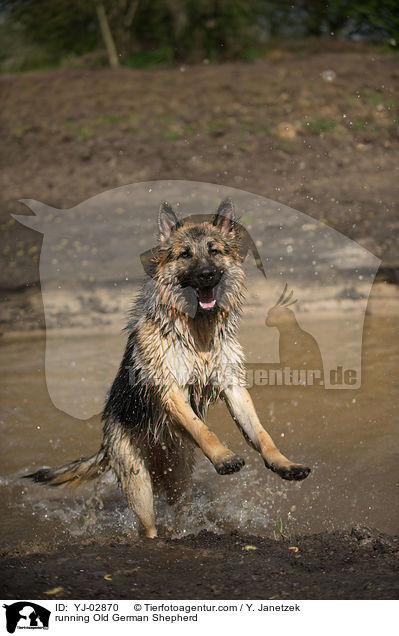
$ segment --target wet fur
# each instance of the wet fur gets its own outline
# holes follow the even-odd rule
[[[223,201],[213,220],[196,223],[179,222],[169,204],[162,204],[159,222],[161,240],[153,256],[153,275],[147,278],[134,304],[126,330],[128,335],[125,352],[116,377],[109,392],[103,414],[104,436],[101,448],[95,455],[58,468],[42,469],[28,476],[35,481],[52,485],[71,484],[94,478],[110,468],[115,473],[131,507],[135,510],[149,537],[156,536],[153,506],[153,491],[165,492],[169,503],[176,501],[190,486],[195,446],[199,446],[220,474],[234,472],[244,466],[244,461],[220,443],[216,436],[204,424],[209,405],[220,396],[231,394],[229,407],[238,425],[247,418],[250,406],[240,415],[243,398],[235,394],[231,387],[241,387],[244,383],[242,350],[235,336],[243,300],[244,280],[240,251],[241,234],[230,201]],[[294,474],[293,465],[280,454],[259,429],[258,423],[244,424],[244,434],[263,455],[267,466],[279,473],[279,458],[285,459],[283,478],[302,479],[309,473]],[[218,300],[213,310],[202,310],[199,303],[194,313],[192,303],[197,303],[193,287],[203,271],[218,281],[212,292]],[[191,254],[190,259],[184,256],[185,250]]]

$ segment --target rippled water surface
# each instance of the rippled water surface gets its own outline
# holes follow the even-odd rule
[[[258,455],[249,448],[236,428],[223,404],[218,404],[210,411],[209,422],[222,440],[246,458],[246,466],[239,474],[219,477],[207,460],[199,455],[194,477],[195,485],[193,501],[177,513],[161,499],[156,502],[156,512],[161,534],[174,537],[207,529],[217,532],[238,531],[270,536],[280,532],[289,535],[346,528],[356,523],[363,523],[390,533],[399,531],[398,476],[399,407],[397,362],[399,346],[395,331],[396,319],[367,316],[363,344],[363,374],[361,390],[328,390],[318,387],[254,387],[251,392],[261,419],[284,454],[313,468],[310,477],[301,483],[285,482],[265,469]],[[93,482],[79,489],[41,487],[19,479],[23,474],[41,466],[61,464],[97,450],[101,439],[100,417],[78,421],[55,408],[47,391],[44,370],[44,338],[25,336],[3,340],[1,357],[3,456],[1,471],[1,534],[6,547],[42,546],[64,541],[71,537],[111,537],[117,534],[138,534],[138,524],[111,475],[106,475],[97,485]],[[120,335],[82,336],[73,337],[73,344],[92,360],[94,376],[99,348],[121,349],[123,342]],[[66,372],[60,380],[67,395],[77,390]],[[258,335],[255,329],[250,336],[255,346]]]

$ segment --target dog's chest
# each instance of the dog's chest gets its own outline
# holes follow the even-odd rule
[[[174,377],[181,388],[185,388],[189,386],[195,386],[200,390],[209,385],[220,391],[235,382],[241,377],[242,369],[242,351],[240,346],[233,338],[223,341],[212,342],[210,347],[205,351],[189,346],[180,340],[176,340],[166,351],[164,362],[168,370]]]

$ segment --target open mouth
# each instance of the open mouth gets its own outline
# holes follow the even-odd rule
[[[195,290],[197,295],[199,304],[202,309],[209,310],[214,308],[216,304],[215,291],[215,287],[209,288],[204,288],[200,289],[198,288]]]

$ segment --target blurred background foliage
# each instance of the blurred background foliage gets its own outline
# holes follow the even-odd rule
[[[265,54],[271,41],[312,37],[376,41],[396,49],[399,39],[399,0],[370,0],[355,2],[342,0],[260,0],[3,0],[0,5],[0,70],[10,72],[66,65],[101,66],[110,63],[110,54],[99,13],[99,8],[103,13],[119,64],[138,67],[200,62],[204,60],[221,61],[234,59],[249,60]]]

